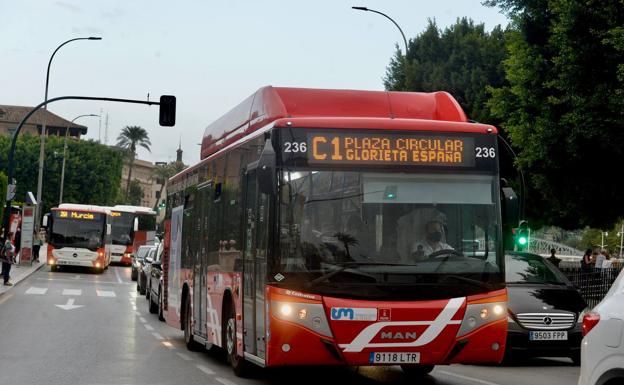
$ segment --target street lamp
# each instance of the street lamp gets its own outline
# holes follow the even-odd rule
[[[621,231],[617,233],[618,237],[619,235],[621,239],[620,242],[620,250],[619,257],[622,258],[622,255],[624,243],[624,221],[621,226]]]
[[[601,230],[601,250],[604,250],[605,248],[604,239],[606,235],[608,238],[608,232],[602,232]]]
[[[405,52],[403,56],[404,62],[405,84],[406,90],[408,90],[408,82],[407,78],[408,74],[408,58],[407,60],[408,44],[406,38],[402,30],[398,24],[390,17],[382,12],[365,7],[357,6],[352,6],[352,9],[362,11],[372,12],[381,15],[391,21],[398,29],[401,34],[404,41],[405,48]]]
[[[65,133],[63,153],[62,170],[60,186],[59,201],[59,205],[63,203],[63,199],[64,179],[65,173],[66,153],[67,149],[67,139],[70,126],[68,126]],[[101,115],[93,114],[84,114],[76,117],[70,122],[74,123],[78,119],[82,117],[98,117]]]
[[[43,176],[44,164],[45,143],[47,116],[46,112],[44,114],[42,129],[40,136],[40,145],[39,164],[37,188],[37,194],[36,198],[38,203],[35,207],[36,213],[36,228],[38,231],[40,220],[41,208]],[[48,102],[48,93],[50,69],[53,58],[59,49],[70,42],[81,40],[101,40],[101,37],[83,37],[79,38],[75,38],[65,41],[56,48],[50,58],[47,68],[46,76],[45,95],[44,102]],[[44,108],[47,113],[47,103]]]

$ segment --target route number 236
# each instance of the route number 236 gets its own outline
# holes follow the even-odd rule
[[[495,158],[496,156],[495,148],[491,147],[476,147],[475,149],[477,158]]]
[[[307,143],[305,142],[285,142],[284,145],[284,152],[287,153],[303,153],[307,152]]]

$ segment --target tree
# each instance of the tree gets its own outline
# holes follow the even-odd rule
[[[505,45],[505,34],[499,25],[490,32],[486,32],[483,24],[476,24],[468,18],[460,18],[455,24],[442,30],[430,19],[426,30],[409,41],[408,52],[408,90],[426,92],[443,90],[449,92],[454,96],[471,119],[492,124],[496,124],[486,104],[489,97],[486,87],[502,87],[505,83],[503,61],[506,56]],[[386,90],[405,90],[405,67],[403,57],[398,49],[387,68],[384,83]]]
[[[131,205],[137,206],[141,206],[141,202],[143,197],[144,192],[142,187],[139,181],[135,179],[136,180],[132,180],[129,186],[129,190],[126,193],[126,197],[125,203]]]
[[[125,126],[122,130],[117,139],[117,145],[126,151],[129,158],[129,169],[126,187],[125,198],[127,201],[130,189],[131,177],[136,155],[136,147],[138,145],[144,148],[148,151],[152,151],[150,149],[151,143],[149,139],[149,136],[146,130],[139,126]]]
[[[567,228],[575,228],[585,226],[610,227],[624,211],[624,196],[620,190],[621,182],[613,179],[611,166],[621,164],[624,148],[624,30],[624,3],[620,0],[489,0],[486,5],[498,6],[512,18],[514,29],[507,34],[508,57],[504,63],[508,85],[492,88],[492,97],[488,103],[491,113],[501,121],[518,153],[518,165],[526,172],[529,189],[527,209],[533,223],[547,222]]]
[[[8,179],[6,175],[2,172],[0,172],[0,194],[1,194],[5,193],[6,195],[8,184]],[[0,205],[0,218],[3,218],[4,205],[3,203],[1,207]]]
[[[159,164],[154,168],[153,175],[157,182],[161,185],[160,190],[158,195],[159,199],[162,199],[162,193],[166,186],[169,178],[178,173],[182,171],[186,166],[182,162],[174,161],[167,164]],[[156,210],[158,205],[158,201],[157,199],[154,209]]]

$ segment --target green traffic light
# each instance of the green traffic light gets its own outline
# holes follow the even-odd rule
[[[525,237],[520,237],[518,240],[518,244],[523,246],[527,244],[527,238]]]

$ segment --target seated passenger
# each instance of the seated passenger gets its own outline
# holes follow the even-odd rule
[[[454,248],[442,241],[443,229],[442,223],[437,220],[431,220],[426,223],[425,228],[425,239],[417,241],[412,245],[411,252],[412,258],[418,260],[424,259],[424,258],[437,251],[444,250],[452,250]]]

